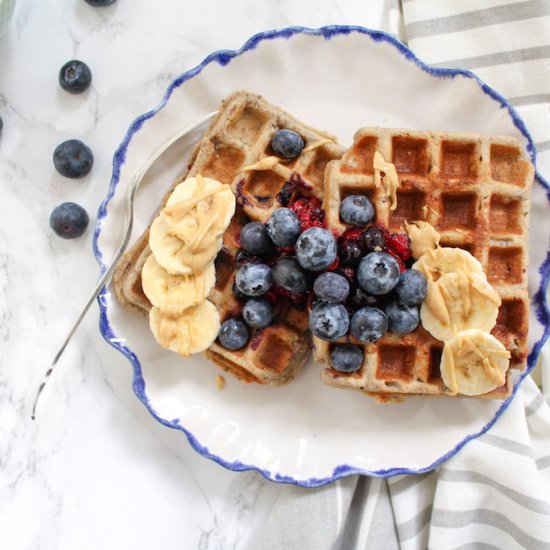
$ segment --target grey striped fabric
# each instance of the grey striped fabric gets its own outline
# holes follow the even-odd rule
[[[271,513],[249,547],[256,549],[342,549],[465,550],[550,549],[550,348],[548,344],[543,351],[537,380],[543,392],[531,378],[526,379],[507,411],[488,433],[466,445],[459,453],[434,471],[423,475],[394,477],[387,480],[352,477],[315,490],[286,487],[276,489],[279,493]],[[474,69],[477,75],[511,101],[527,124],[537,145],[539,171],[550,180],[550,0],[387,0],[387,27],[392,34],[401,38],[423,60],[436,66]]]

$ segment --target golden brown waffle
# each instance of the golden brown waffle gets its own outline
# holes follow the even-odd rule
[[[529,301],[527,292],[528,226],[531,187],[534,171],[532,164],[523,158],[522,151],[516,140],[506,137],[485,137],[475,134],[448,134],[437,132],[418,132],[396,129],[363,128],[356,133],[353,145],[340,160],[329,163],[325,182],[326,192],[324,205],[329,228],[344,231],[347,227],[339,218],[340,201],[350,194],[367,194],[375,207],[376,222],[394,231],[403,231],[404,221],[427,220],[441,233],[441,246],[460,247],[472,253],[481,263],[489,281],[501,296],[502,301],[496,326],[492,332],[511,353],[511,368],[523,370],[526,366]],[[322,373],[322,381],[333,386],[364,391],[381,401],[399,400],[410,394],[429,395],[450,394],[441,379],[439,368],[443,344],[420,327],[405,337],[389,333],[374,344],[364,344],[349,336],[340,341],[360,345],[364,351],[364,361],[360,370],[352,374],[341,373],[330,367],[330,352],[334,344],[314,337],[314,358],[327,364]],[[381,187],[374,184],[373,156],[377,150],[389,161],[394,163],[400,182],[397,194],[397,208],[393,213]],[[509,379],[505,385],[482,397],[502,398],[510,394]]]
[[[187,173],[175,183],[173,187],[188,177],[198,174],[218,180],[231,186],[237,198],[237,211],[224,237],[224,246],[216,260],[216,284],[209,298],[217,306],[222,322],[228,317],[239,313],[239,304],[231,291],[236,269],[234,255],[238,247],[237,237],[243,224],[250,220],[265,221],[273,209],[280,206],[276,196],[294,173],[300,175],[301,185],[295,192],[323,197],[323,178],[326,165],[331,160],[340,158],[344,149],[333,141],[332,136],[305,125],[281,109],[270,104],[259,96],[245,92],[237,92],[225,100],[191,157]],[[305,361],[310,351],[310,340],[307,328],[307,312],[297,310],[289,305],[279,304],[280,310],[275,322],[269,327],[254,334],[246,347],[236,351],[227,350],[215,342],[207,352],[207,357],[226,370],[244,380],[276,385],[289,381]],[[114,274],[114,288],[120,304],[146,315],[151,306],[141,287],[141,268],[151,253],[148,244],[148,229],[121,259]],[[304,138],[305,146],[303,154],[290,163],[280,162],[266,170],[249,170],[245,168],[273,155],[269,145],[273,133],[282,127],[296,130]],[[164,206],[170,191],[161,202],[159,210]],[[287,185],[284,190],[290,193],[291,188]]]

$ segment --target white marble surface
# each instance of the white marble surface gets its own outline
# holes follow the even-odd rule
[[[38,422],[30,422],[30,408],[39,380],[95,282],[99,270],[90,247],[95,213],[109,185],[112,154],[133,118],[157,104],[171,79],[201,61],[209,52],[221,48],[236,48],[257,31],[293,25],[358,24],[386,30],[385,0],[358,3],[354,0],[291,1],[287,0],[119,0],[111,7],[94,9],[81,0],[18,0],[13,20],[0,42],[0,114],[5,122],[0,144],[0,317],[0,545],[6,549],[246,548],[279,492],[288,488],[267,482],[256,473],[232,473],[197,455],[181,435],[157,424],[132,393],[130,364],[104,342],[98,331],[98,312],[95,304],[63,358],[40,406]],[[80,138],[93,148],[95,167],[84,180],[65,180],[54,171],[51,158],[55,145],[68,138]],[[82,204],[91,214],[91,225],[85,237],[74,241],[62,241],[49,230],[48,217],[53,207],[68,199]],[[56,82],[60,65],[74,57],[89,63],[93,73],[92,89],[77,97],[65,93]]]

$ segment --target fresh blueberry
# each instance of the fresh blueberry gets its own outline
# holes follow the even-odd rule
[[[269,252],[272,248],[272,244],[268,233],[266,227],[263,223],[255,221],[256,222],[251,222],[242,227],[240,234],[240,243],[243,249],[252,254],[260,255]]]
[[[271,287],[273,283],[273,276],[271,268],[265,264],[249,263],[240,267],[237,272],[235,281],[237,289],[245,295],[254,297],[259,296],[267,292]]]
[[[340,217],[344,222],[358,226],[369,224],[374,216],[374,209],[368,197],[363,195],[352,195],[345,198],[340,205]]]
[[[368,251],[373,251],[376,249],[383,249],[385,245],[385,233],[379,227],[372,226],[364,230],[362,234],[364,245]]]
[[[348,280],[343,275],[332,272],[326,272],[317,277],[314,284],[314,293],[323,301],[333,303],[339,303],[345,301],[349,293],[350,287]]]
[[[108,6],[114,3],[117,0],[85,0],[88,4],[94,7],[103,7]]]
[[[378,302],[377,298],[371,295],[366,293],[361,287],[357,286],[351,290],[350,294],[347,301],[347,305],[354,311],[366,307],[378,307]]]
[[[300,222],[298,217],[293,211],[288,208],[279,208],[274,210],[266,223],[268,233],[274,243],[279,246],[293,246],[300,233]]]
[[[364,356],[363,351],[359,346],[350,344],[342,344],[340,345],[336,345],[331,352],[330,356],[332,369],[333,368],[338,371],[343,372],[350,373],[358,371],[362,365]]]
[[[427,287],[427,282],[424,276],[421,272],[414,269],[410,269],[401,273],[399,282],[396,287],[396,291],[399,303],[411,306],[420,304],[426,297],[428,288]]]
[[[86,230],[89,223],[89,217],[85,209],[73,202],[65,202],[54,208],[50,215],[49,222],[51,227],[56,234],[61,237],[67,239],[72,239],[81,236]]]
[[[363,342],[374,342],[381,338],[388,331],[388,319],[385,313],[379,309],[370,307],[365,307],[355,312],[351,319],[350,328],[350,332],[354,337]]]
[[[243,308],[242,314],[245,321],[248,325],[254,328],[264,328],[268,326],[273,319],[275,313],[274,311],[274,307],[270,301],[264,299],[252,298],[246,302]]]
[[[307,290],[307,283],[306,274],[295,259],[287,257],[279,259],[273,268],[273,277],[276,284],[294,294],[301,294]]]
[[[385,311],[388,318],[390,331],[399,334],[406,334],[415,330],[420,322],[419,312],[417,307],[413,306],[402,305],[397,302],[392,302],[386,306]]]
[[[387,294],[398,284],[400,273],[398,262],[389,254],[384,252],[372,252],[363,258],[360,263],[357,272],[358,282],[363,289],[372,294],[378,295]]]
[[[80,140],[70,139],[57,146],[53,155],[53,160],[56,170],[63,176],[70,178],[79,178],[88,174],[92,168],[93,162],[93,155],[91,149]]]
[[[296,243],[296,257],[301,266],[311,271],[321,271],[327,268],[333,263],[336,258],[337,252],[336,241],[333,235],[328,231],[324,229],[316,227],[312,227],[303,232],[298,239]]]
[[[59,79],[59,83],[64,90],[73,94],[78,94],[83,92],[90,86],[92,78],[92,74],[90,69],[87,64],[79,60],[70,60],[61,67],[58,78]]]
[[[297,132],[286,129],[276,131],[271,140],[271,147],[277,156],[288,159],[294,159],[300,155],[304,147],[304,142],[301,136]]]
[[[244,322],[235,318],[230,318],[225,321],[222,324],[219,331],[218,338],[221,345],[227,349],[235,350],[243,348],[247,343],[249,336],[249,332]]]
[[[314,335],[324,340],[336,340],[347,333],[349,326],[349,317],[347,311],[343,305],[339,304],[331,304],[322,302],[314,306],[310,312],[309,321],[309,328]]]
[[[342,265],[351,266],[356,266],[359,262],[363,254],[361,247],[357,242],[351,241],[345,241],[340,245],[339,250],[339,257]]]

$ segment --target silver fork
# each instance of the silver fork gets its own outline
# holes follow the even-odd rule
[[[45,374],[35,396],[31,416],[32,420],[36,420],[36,410],[39,399],[55,367],[84,317],[104,286],[108,283],[119,260],[127,248],[133,227],[134,217],[134,203],[137,190],[144,176],[159,157],[177,141],[213,118],[218,112],[214,111],[191,123],[176,133],[160,146],[147,160],[133,178],[128,190],[127,207],[128,214],[124,236],[120,245],[112,261],[98,281],[89,298],[66,337],[63,343]]]

